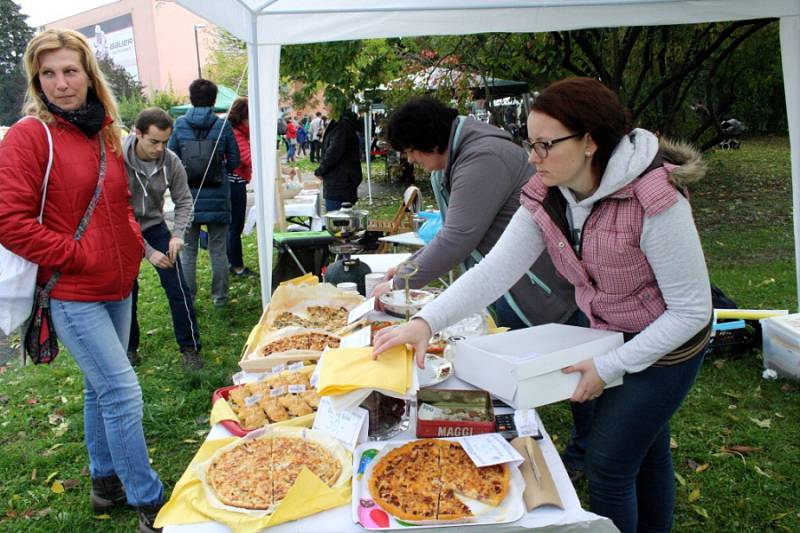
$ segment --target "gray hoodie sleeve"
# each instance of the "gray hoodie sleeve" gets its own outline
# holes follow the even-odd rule
[[[169,188],[172,201],[175,205],[174,214],[174,222],[171,236],[183,238],[186,230],[193,218],[193,201],[188,183],[187,175],[184,167],[177,155],[173,152],[168,150],[167,156],[168,160],[167,164],[171,177]]]
[[[451,176],[451,186],[449,206],[442,228],[433,240],[414,255],[413,259],[419,266],[419,270],[410,281],[411,288],[419,288],[449,271],[469,257],[470,252],[478,247],[498,213],[505,204],[514,185],[508,181],[517,173],[506,169],[507,164],[498,154],[486,152],[471,152],[458,157]],[[394,288],[401,288],[405,282],[397,275],[394,279]]]

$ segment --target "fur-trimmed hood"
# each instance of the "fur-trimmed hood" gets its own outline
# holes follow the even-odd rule
[[[670,170],[670,181],[680,187],[700,181],[707,174],[707,165],[699,151],[691,145],[685,142],[662,138],[659,141],[659,149],[663,156],[665,162],[670,163],[677,166]]]

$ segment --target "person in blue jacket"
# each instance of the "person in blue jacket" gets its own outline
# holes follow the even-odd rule
[[[194,203],[193,223],[186,229],[185,246],[180,255],[181,262],[185,269],[184,276],[194,299],[197,293],[196,278],[196,261],[201,227],[206,226],[208,234],[208,248],[212,271],[212,302],[217,307],[226,306],[228,299],[229,282],[226,238],[231,218],[230,188],[228,177],[224,176],[219,186],[190,187]],[[240,155],[230,124],[215,115],[213,107],[217,96],[217,86],[207,79],[196,79],[189,86],[190,101],[193,107],[184,116],[177,119],[168,147],[181,158],[183,148],[189,141],[205,139],[217,140],[217,150],[224,162],[224,170],[229,176],[240,164]]]

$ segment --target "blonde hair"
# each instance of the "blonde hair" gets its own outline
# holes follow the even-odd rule
[[[121,134],[118,124],[118,109],[116,101],[101,70],[89,43],[83,35],[71,29],[50,29],[36,35],[29,41],[24,54],[24,64],[27,81],[27,89],[22,111],[24,115],[36,116],[49,124],[55,119],[42,98],[42,89],[39,78],[39,59],[42,53],[62,49],[75,50],[80,56],[82,65],[88,76],[90,83],[99,101],[103,106],[107,115],[114,119],[112,123],[102,128],[100,135],[113,152],[121,153]]]

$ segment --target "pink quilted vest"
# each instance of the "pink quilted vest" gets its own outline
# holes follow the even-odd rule
[[[679,192],[668,176],[674,165],[664,164],[653,169],[599,202],[587,219],[583,229],[581,254],[579,258],[565,235],[542,204],[548,196],[548,187],[543,184],[539,175],[534,175],[522,189],[521,202],[531,213],[542,231],[547,249],[557,271],[574,285],[577,304],[589,319],[592,328],[634,333],[640,332],[662,314],[667,307],[648,261],[639,246],[644,218],[654,216],[673,205],[678,199]],[[557,188],[550,193],[562,194]]]

